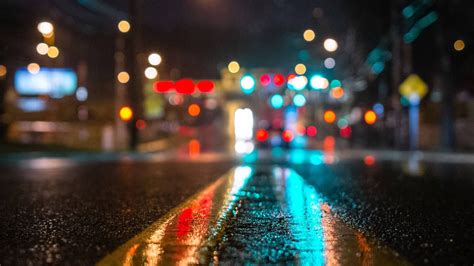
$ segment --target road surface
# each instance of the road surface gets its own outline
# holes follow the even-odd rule
[[[273,150],[258,152],[240,159],[221,154],[204,154],[191,156],[123,154],[119,155],[21,156],[0,159],[0,219],[1,235],[0,264],[116,264],[169,263],[206,264],[217,262],[230,264],[238,262],[263,263],[394,265],[425,264],[472,265],[474,261],[474,196],[474,165],[471,156],[369,152],[324,153],[319,151],[298,150],[294,151]]]

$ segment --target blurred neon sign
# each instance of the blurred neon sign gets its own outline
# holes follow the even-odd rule
[[[59,98],[67,95],[71,95],[75,92],[77,85],[77,75],[72,69],[60,68],[50,68],[42,67],[38,73],[32,74],[25,68],[20,68],[15,72],[14,81],[16,91],[21,95],[48,95],[52,97]]]

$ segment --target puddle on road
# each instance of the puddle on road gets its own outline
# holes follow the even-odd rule
[[[284,168],[277,168],[261,171],[256,175],[254,169],[248,166],[242,166],[234,169],[154,223],[148,228],[99,262],[99,265],[184,264],[232,263],[240,262],[259,263],[272,263],[277,262],[318,265],[353,264],[369,265],[376,264],[407,264],[389,249],[375,245],[358,232],[345,225],[331,213],[330,207],[322,198],[315,189],[293,170]]]

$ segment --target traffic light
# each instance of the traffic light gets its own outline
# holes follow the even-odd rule
[[[270,99],[271,108],[272,106],[275,109],[279,109],[283,106],[284,102],[284,101],[283,97],[279,94],[274,94]]]
[[[242,77],[240,81],[241,88],[244,94],[250,94],[254,92],[256,83],[255,78],[249,74],[247,74]]]

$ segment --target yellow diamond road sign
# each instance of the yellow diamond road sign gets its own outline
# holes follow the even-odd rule
[[[424,97],[427,93],[428,91],[428,87],[426,83],[417,75],[415,74],[410,74],[405,80],[399,87],[399,91],[401,95],[402,95],[406,98],[409,98],[414,95],[418,96],[420,99]]]

